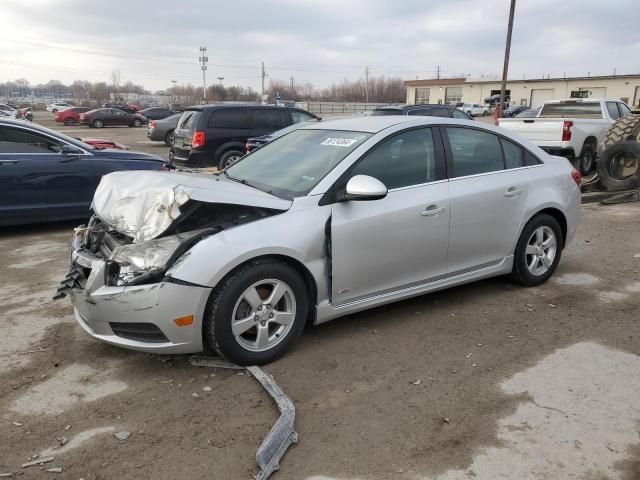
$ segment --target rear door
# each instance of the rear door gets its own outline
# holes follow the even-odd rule
[[[450,216],[449,186],[444,174],[442,144],[431,128],[418,128],[396,134],[376,146],[343,177],[343,182],[356,175],[370,175],[382,181],[389,190],[385,198],[373,201],[355,201],[335,203],[332,207],[331,228],[332,280],[332,302],[337,305],[419,284],[445,275]]]
[[[131,120],[131,115],[124,111],[119,109],[112,109],[111,112],[112,117],[111,124],[116,125],[126,125],[130,124]]]
[[[443,127],[451,200],[451,226],[447,264],[447,274],[454,274],[498,264],[508,255],[522,221],[529,191],[529,179],[528,170],[524,165],[524,152],[519,146],[493,133],[468,127]]]
[[[274,107],[275,108],[251,108],[251,116],[250,137],[259,136],[279,130],[289,125],[290,121],[287,109]]]

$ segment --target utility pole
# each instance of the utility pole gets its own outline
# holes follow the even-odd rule
[[[441,76],[441,66],[439,65],[437,65],[436,72],[436,76],[437,80],[440,80]]]
[[[176,100],[176,85],[177,81],[175,80],[171,80],[171,81],[173,84],[173,89],[172,93],[173,95],[173,99],[172,103],[177,103]]]
[[[261,91],[263,97],[265,93],[264,85],[265,79],[268,75],[265,71],[265,67],[264,62],[261,62],[261,78],[262,80]]]
[[[369,68],[368,65],[365,69],[365,88],[366,102],[364,103],[369,103]]]
[[[200,47],[201,56],[199,58],[199,62],[201,63],[201,67],[203,78],[203,103],[206,103],[206,73],[207,67],[206,63],[208,62],[208,57],[206,56],[206,52],[207,48],[205,47]]]
[[[515,7],[516,0],[511,0],[510,7],[507,36],[506,43],[502,77],[501,90],[499,109],[499,117],[503,116],[504,105],[506,94],[506,86],[508,71],[511,41],[514,15]]]
[[[295,90],[294,86],[295,80],[293,76],[291,76],[290,79],[290,86],[291,88],[292,100],[296,101],[295,100]]]

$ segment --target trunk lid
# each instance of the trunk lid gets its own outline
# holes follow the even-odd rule
[[[202,113],[200,110],[185,110],[179,119],[176,127],[174,131],[174,135],[173,152],[175,157],[182,159],[187,159],[192,149],[192,139],[193,133],[196,129],[199,119]]]
[[[531,141],[536,144],[544,144],[548,142],[558,142],[562,140],[562,136],[564,121],[562,118],[557,119],[535,118],[520,119],[516,118],[504,118],[499,120],[499,126],[510,130]]]

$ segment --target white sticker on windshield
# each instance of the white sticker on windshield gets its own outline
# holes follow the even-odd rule
[[[322,142],[321,145],[336,146],[345,147],[349,147],[358,141],[356,139],[342,138],[328,138]]]

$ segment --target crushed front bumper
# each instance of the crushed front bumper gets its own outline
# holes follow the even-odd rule
[[[93,337],[110,344],[138,351],[175,354],[199,352],[203,350],[202,331],[202,321],[207,301],[211,288],[172,282],[170,278],[156,283],[127,286],[110,286],[105,284],[107,262],[82,247],[81,233],[75,234],[72,247],[69,272],[58,292],[63,295],[68,292],[73,305],[75,318],[84,330]],[[193,324],[179,327],[173,320],[193,315]]]

